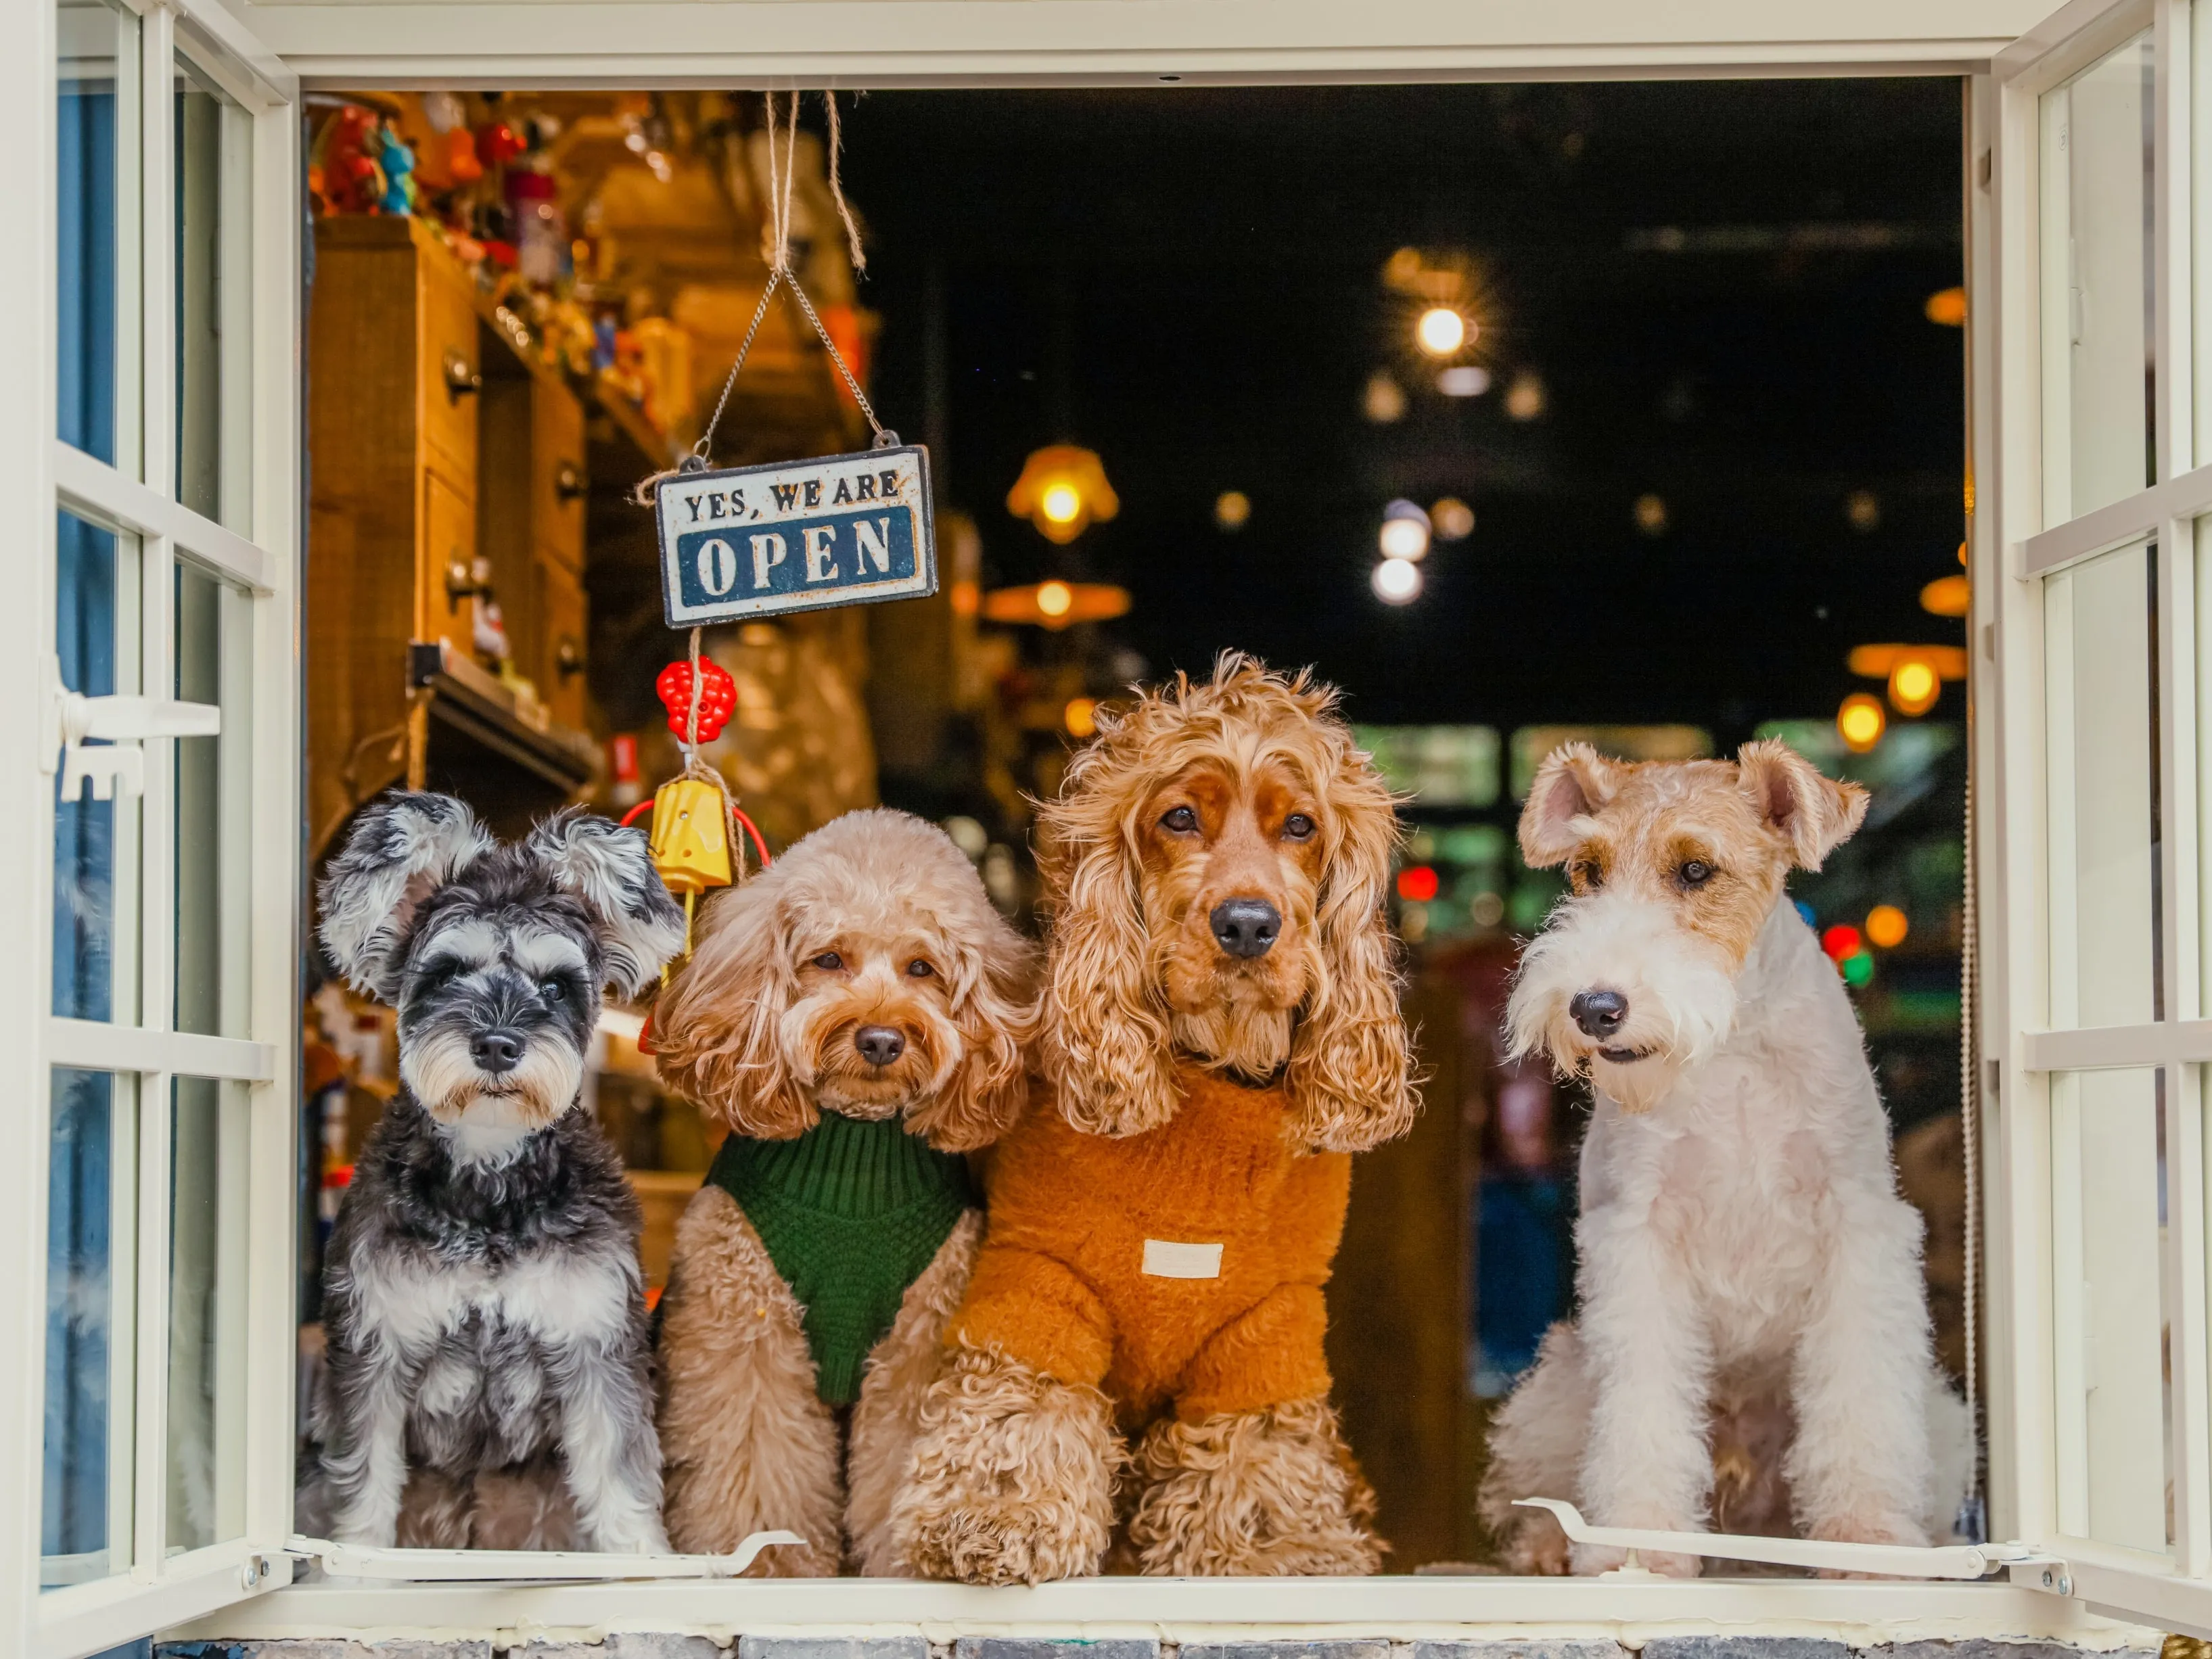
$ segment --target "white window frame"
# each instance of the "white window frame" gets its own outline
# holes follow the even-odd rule
[[[271,88],[486,84],[514,86],[1113,84],[1927,73],[1971,76],[1967,164],[1973,470],[1988,492],[1972,527],[1975,765],[1984,802],[1974,850],[1982,883],[1984,1056],[1998,1063],[1983,1134],[1990,1239],[1987,1376],[1994,1532],[2052,1543],[2049,1179],[2033,1102],[2050,1067],[2212,1060],[2212,1020],[2094,1033],[2041,1031],[2012,988],[2040,982],[2039,573],[2103,525],[2045,527],[2035,514],[2033,92],[2119,11],[2154,18],[2169,42],[2189,21],[2185,0],[2086,0],[2037,27],[2038,0],[1690,1],[1657,9],[1632,0],[1541,9],[1508,0],[1381,0],[1357,8],[1307,0],[1263,7],[921,0],[891,9],[848,0],[791,4],[473,3],[259,4],[252,26],[280,61],[255,58]],[[473,1637],[527,1630],[970,1629],[1099,1636],[1118,1624],[1158,1634],[1422,1632],[1476,1626],[1575,1631],[1880,1629],[1887,1639],[1974,1634],[2109,1639],[2102,1608],[2212,1634],[2205,1586],[2088,1554],[2015,1567],[2009,1581],[1967,1583],[1395,1579],[1358,1581],[1095,1581],[1002,1591],[878,1581],[299,1585],[234,1605],[234,1590],[189,1633],[249,1638],[417,1628]],[[37,1170],[31,1197],[0,1230],[0,1328],[35,1352],[42,1319],[5,1288],[43,1273],[44,1113],[0,1114],[0,1169]],[[26,1505],[0,1506],[0,1561],[35,1559],[38,1374],[1,1371],[0,1489],[31,1492]],[[60,471],[46,441],[0,447],[0,513],[15,514],[14,545],[47,548]],[[51,154],[51,50],[0,61],[0,127],[21,157]],[[0,437],[50,434],[52,400],[18,408],[9,385],[52,389],[52,359],[0,334]],[[18,1098],[44,1102],[43,979],[32,970],[31,994],[0,999]],[[2212,477],[2161,465],[2162,484],[2111,513],[2179,550],[2171,523],[2212,500]],[[258,511],[267,617],[296,629],[296,501],[283,519]],[[276,834],[296,834],[296,727],[281,756],[264,726],[258,802]],[[296,380],[256,399],[262,496],[294,481],[270,477],[270,458],[296,454]],[[299,240],[295,226],[257,235],[257,260],[292,349]],[[48,612],[1,613],[0,684],[25,691]],[[2188,100],[2161,79],[2167,204],[2187,208]],[[261,1400],[289,1400],[289,1292],[256,1339]],[[0,869],[43,870],[51,842],[31,811],[0,816]],[[254,1480],[260,1516],[289,1505],[289,1407],[264,1424],[273,1443],[281,1419],[285,1468],[264,1454]],[[0,925],[44,938],[45,886],[0,882]],[[2167,882],[2169,974],[2193,974],[2193,902]],[[254,923],[264,959],[298,939],[297,871],[291,894]],[[0,269],[0,295],[49,315],[51,270]],[[43,190],[35,222],[51,223],[52,167],[0,173],[0,204]],[[2188,432],[2187,384],[2166,374],[2160,427],[2170,456]],[[100,506],[150,536],[179,534],[155,505],[103,495]],[[0,1633],[35,1631],[35,1596],[0,1578]],[[2160,349],[2189,361],[2187,284],[2161,309]],[[2167,789],[2166,857],[2193,839],[2193,796]],[[2182,1565],[2201,1573],[2212,1535],[2193,1488]],[[2179,1393],[2200,1462],[2206,1393],[2201,1365]],[[2168,661],[2186,661],[2190,617],[2175,604],[2161,607]],[[257,1099],[289,1101],[295,1056],[283,1042]],[[281,216],[297,185],[264,169],[256,210]],[[125,1608],[140,1620],[190,1614],[152,1589]],[[24,776],[35,759],[21,732],[0,731],[0,750]],[[264,682],[263,708],[297,709],[291,690]],[[267,679],[297,674],[271,651]],[[272,990],[270,1018],[297,1014]],[[2161,243],[2169,270],[2191,250]],[[2166,723],[2169,757],[2188,740]],[[2203,1283],[2201,1254],[2179,1266]]]
[[[0,834],[8,951],[0,956],[0,1009],[9,1109],[0,1115],[0,1182],[9,1218],[0,1235],[0,1650],[58,1656],[98,1650],[288,1581],[295,1325],[294,1150],[297,1144],[299,763],[300,160],[297,78],[212,0],[124,0],[137,17],[137,101],[119,134],[118,250],[118,355],[136,370],[118,392],[114,466],[58,441],[55,422],[56,14],[44,0],[25,9],[0,63],[0,124],[20,161],[0,187],[0,212],[28,234],[0,275],[0,300],[19,323],[0,353],[0,473],[15,590],[0,612],[0,692],[18,713],[0,741],[15,804]],[[251,950],[242,1039],[174,1030],[173,858],[165,850],[176,771],[173,741],[144,740],[145,820],[164,843],[140,854],[137,902],[118,908],[118,930],[136,930],[138,976],[114,1024],[51,1017],[54,558],[58,508],[134,539],[137,646],[125,678],[155,697],[174,696],[173,562],[185,556],[248,598],[242,660],[224,669],[245,690],[252,738],[244,765],[252,876],[243,894]],[[129,1454],[111,1478],[131,1494],[131,1565],[112,1577],[40,1592],[50,1074],[56,1065],[114,1073],[138,1097],[138,1137],[116,1154],[134,1163],[138,1203],[115,1227],[115,1277],[136,1280],[116,1347],[131,1357],[112,1408],[130,1419]],[[165,1536],[168,1362],[170,1084],[180,1075],[245,1085],[243,1282],[234,1288],[244,1335],[237,1370],[244,1391],[243,1533],[229,1541],[171,1553]],[[244,112],[247,153],[235,178],[253,228],[240,246],[247,295],[228,290],[226,324],[251,340],[226,373],[244,408],[224,437],[251,453],[250,537],[225,527],[176,501],[173,66],[182,25],[209,43],[192,61]]]

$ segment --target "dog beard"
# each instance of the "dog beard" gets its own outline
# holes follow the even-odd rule
[[[1674,910],[1664,903],[1600,895],[1567,900],[1554,910],[1546,929],[1524,951],[1506,1012],[1510,1058],[1545,1050],[1564,1074],[1589,1073],[1598,1085],[1631,1112],[1650,1109],[1669,1091],[1685,1067],[1711,1055],[1729,1037],[1736,1014],[1735,981],[1720,947],[1683,928]],[[1571,1017],[1571,1004],[1577,993],[1601,988],[1619,992],[1628,1003],[1628,1016],[1619,1031],[1602,1043],[1582,1031]],[[1606,1059],[1600,1048],[1633,1051],[1639,1058],[1621,1062]]]
[[[530,1134],[550,1125],[578,1100],[583,1070],[581,1056],[567,1043],[538,1039],[526,1043],[522,1060],[510,1071],[496,1074],[483,1073],[471,1054],[468,1036],[459,1030],[440,1030],[402,1043],[401,1079],[445,1133],[456,1158],[464,1162],[494,1160],[513,1154]]]
[[[1288,1059],[1297,1011],[1308,991],[1307,955],[1301,946],[1310,920],[1300,917],[1296,933],[1280,940],[1268,956],[1247,964],[1224,957],[1209,934],[1194,951],[1185,936],[1171,935],[1161,941],[1157,975],[1169,1007],[1175,1044],[1212,1066],[1255,1079],[1271,1077]]]
[[[951,1081],[966,1051],[959,1028],[932,1003],[918,998],[893,1012],[872,1000],[861,1005],[848,996],[833,995],[805,999],[786,1012],[778,1033],[787,1067],[795,1079],[823,1106],[864,1121],[889,1118],[936,1097]],[[854,1033],[867,1024],[890,1025],[907,1038],[905,1051],[889,1066],[878,1067],[863,1060],[853,1045]]]

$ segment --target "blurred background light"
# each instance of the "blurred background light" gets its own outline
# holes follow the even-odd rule
[[[1412,501],[1398,498],[1387,504],[1378,537],[1379,549],[1386,559],[1417,561],[1425,556],[1430,544],[1431,524],[1427,514]]]
[[[1449,542],[1462,540],[1473,532],[1475,526],[1475,514],[1468,504],[1455,497],[1447,496],[1437,501],[1430,510],[1432,528],[1437,538]]]
[[[1936,666],[1923,657],[1914,655],[1901,656],[1893,665],[1888,678],[1888,693],[1892,704],[1904,715],[1917,717],[1934,707],[1941,693],[1941,678]]]
[[[1063,545],[1073,541],[1091,522],[1112,520],[1121,506],[1096,452],[1073,445],[1054,445],[1038,449],[1027,457],[1021,473],[1006,496],[1006,506],[1012,515],[1028,519],[1048,540]]]
[[[1669,520],[1668,509],[1664,499],[1654,493],[1647,493],[1637,497],[1632,508],[1633,520],[1639,532],[1647,536],[1656,537],[1664,533],[1668,527]]]
[[[1063,713],[1063,722],[1068,735],[1079,739],[1088,738],[1097,732],[1096,700],[1087,697],[1076,697],[1066,702]]]
[[[1929,295],[1923,307],[1925,317],[1931,322],[1945,326],[1964,327],[1967,314],[1966,295],[1964,288],[1956,286],[1939,290]]]
[[[1387,604],[1400,605],[1410,603],[1420,592],[1422,580],[1419,567],[1412,562],[1402,558],[1386,557],[1375,567],[1370,579],[1374,593]]]
[[[1534,420],[1544,414],[1547,403],[1547,391],[1541,378],[1531,371],[1522,371],[1516,375],[1506,392],[1504,401],[1504,411],[1511,420],[1524,422]]]
[[[1425,903],[1435,899],[1439,890],[1440,879],[1436,868],[1426,865],[1417,865],[1401,870],[1396,878],[1396,890],[1401,900]]]
[[[1856,754],[1871,750],[1880,741],[1887,724],[1887,714],[1879,700],[1865,693],[1852,693],[1843,701],[1837,717],[1837,729],[1847,749]]]
[[[1488,370],[1478,365],[1462,364],[1447,368],[1439,374],[1437,383],[1438,391],[1447,397],[1463,398],[1480,396],[1490,389],[1492,380]]]
[[[1898,906],[1886,903],[1873,907],[1865,919],[1864,929],[1867,939],[1875,945],[1882,949],[1893,949],[1903,942],[1909,933],[1909,921],[1905,911]]]
[[[1468,340],[1472,331],[1467,320],[1456,308],[1437,305],[1423,311],[1416,325],[1416,340],[1421,350],[1431,356],[1443,359],[1455,354]]]
[[[1924,585],[1920,592],[1920,603],[1923,611],[1939,617],[1964,617],[1970,609],[1970,587],[1968,579],[1962,575],[1946,575]]]
[[[1390,424],[1402,418],[1407,408],[1406,394],[1395,378],[1387,372],[1378,370],[1370,378],[1364,390],[1362,405],[1364,414],[1370,422],[1378,424]]]
[[[1218,527],[1224,531],[1232,532],[1241,529],[1249,522],[1251,514],[1251,503],[1249,497],[1242,491],[1232,489],[1219,494],[1214,506],[1214,518]]]

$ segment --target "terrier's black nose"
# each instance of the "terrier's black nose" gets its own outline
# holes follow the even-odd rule
[[[854,1036],[854,1045],[864,1059],[875,1066],[887,1066],[902,1056],[906,1046],[906,1040],[902,1033],[894,1029],[884,1026],[868,1026],[859,1029]]]
[[[524,1047],[520,1038],[508,1032],[493,1031],[477,1035],[471,1042],[471,1055],[480,1070],[497,1075],[511,1070],[520,1062]]]
[[[1251,960],[1265,955],[1276,941],[1281,928],[1281,916],[1274,906],[1263,900],[1250,898],[1231,898],[1215,907],[1208,918],[1212,933],[1222,950],[1233,956]]]
[[[1624,995],[1613,991],[1597,990],[1577,993],[1571,1000],[1569,1012],[1577,1026],[1590,1037],[1602,1041],[1614,1036],[1626,1019],[1629,1006]]]

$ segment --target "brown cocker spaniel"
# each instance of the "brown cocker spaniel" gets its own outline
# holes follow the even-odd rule
[[[1227,655],[1209,682],[1176,681],[1103,726],[1043,815],[1042,866],[1053,914],[1037,1092],[996,1154],[989,1184],[989,1229],[963,1304],[947,1326],[952,1366],[926,1395],[909,1477],[893,1508],[893,1539],[911,1571],[979,1583],[1030,1581],[1098,1571],[1120,1527],[1126,1560],[1156,1574],[1355,1573],[1378,1565],[1370,1495],[1344,1445],[1328,1401],[1322,1291],[1342,1229],[1352,1152],[1401,1133],[1416,1108],[1383,901],[1396,829],[1392,797],[1321,686]]]

